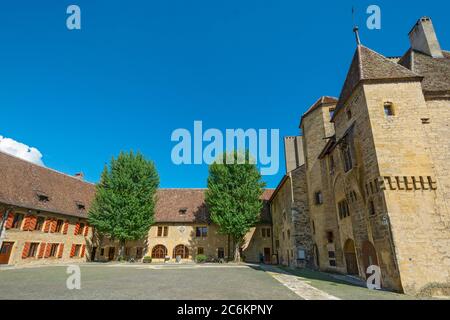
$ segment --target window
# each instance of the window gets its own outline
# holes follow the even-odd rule
[[[196,237],[198,238],[202,238],[207,237],[208,229],[207,227],[196,227]]]
[[[187,212],[187,208],[180,208],[179,213],[181,215],[185,215]]]
[[[261,234],[263,238],[270,238],[271,236],[271,229],[269,228],[261,228]]]
[[[290,230],[287,230],[287,238],[290,239]]]
[[[329,262],[330,266],[335,267],[336,267],[336,260],[329,260]]]
[[[326,234],[326,236],[328,243],[333,243],[334,239],[334,236],[332,231],[327,231]]]
[[[332,119],[334,115],[335,109],[336,108],[330,108],[329,111],[330,119]]]
[[[344,171],[346,172],[350,171],[353,167],[352,157],[350,148],[351,147],[347,144],[343,147],[342,152],[344,163]]]
[[[82,235],[83,233],[83,232],[85,225],[84,223],[80,223],[79,225],[79,229],[78,230],[77,235]]]
[[[78,257],[80,255],[81,245],[77,244],[79,245],[75,245],[75,248],[73,256]]]
[[[335,171],[335,163],[333,155],[330,155],[329,160],[330,170],[330,174],[333,175]]]
[[[56,257],[57,251],[59,244],[51,244],[49,257]],[[79,255],[77,254],[76,254],[77,256]]]
[[[370,200],[369,203],[369,214],[371,215],[375,215],[376,213],[376,212],[373,200]]]
[[[280,247],[280,243],[279,240],[276,240],[275,243],[276,248],[278,249]]]
[[[285,234],[286,233],[282,232],[282,237],[284,241],[285,239]]]
[[[157,236],[160,237],[167,237],[168,235],[168,226],[158,226],[157,232]]]
[[[85,205],[81,203],[77,203],[77,206],[78,210],[85,210]]]
[[[347,217],[350,216],[350,210],[349,212],[348,202],[345,200],[338,202],[339,219],[343,219]]]
[[[57,220],[56,228],[55,232],[58,233],[60,233],[62,230],[62,225],[63,227],[64,221],[62,220]]]
[[[286,212],[287,211],[283,210],[283,219],[286,220]]]
[[[313,231],[312,229],[314,236],[316,232],[315,228],[315,224],[313,220],[312,222],[312,227]]]
[[[184,245],[180,244],[175,247],[173,251],[173,257],[174,259],[178,257],[178,256],[183,259],[188,259],[189,257],[189,252],[188,248]]]
[[[384,105],[384,112],[386,116],[394,116],[393,104],[390,102],[386,102]]]
[[[328,251],[328,256],[330,259],[334,259],[335,257],[335,252],[333,251]]]
[[[315,192],[315,204],[318,205],[324,204],[323,203],[323,196],[321,191],[317,191],[319,192]]]
[[[350,109],[348,111],[347,109],[346,115],[347,113],[347,118],[349,121],[352,117],[352,113]]]
[[[33,230],[37,231],[41,231],[43,227],[45,221],[45,217],[39,216],[38,215],[35,227],[35,229]]]
[[[204,248],[203,247],[199,247],[198,249],[197,247],[197,255],[203,255],[204,253]]]
[[[49,197],[47,195],[39,194],[38,196],[38,200],[41,202],[47,202],[49,201]]]
[[[39,246],[39,243],[31,243],[29,249],[27,256],[28,258],[35,257]]]
[[[217,249],[217,253],[218,259],[224,259],[225,257],[225,253],[224,248],[221,247]]]
[[[24,216],[24,215],[20,213],[16,213],[13,220],[12,227],[14,229],[20,229]]]

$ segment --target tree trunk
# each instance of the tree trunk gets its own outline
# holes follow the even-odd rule
[[[125,247],[126,241],[124,240],[120,240],[119,257],[119,259],[122,260],[125,258]]]
[[[240,249],[240,241],[238,240],[234,240],[234,262],[237,263],[241,262]]]

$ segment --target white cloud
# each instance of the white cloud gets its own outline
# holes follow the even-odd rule
[[[25,160],[34,163],[38,165],[44,166],[42,159],[42,153],[37,149],[33,147],[29,147],[29,146],[22,143],[9,138],[6,138],[0,135],[0,151],[7,153]]]

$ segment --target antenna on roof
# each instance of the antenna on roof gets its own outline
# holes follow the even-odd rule
[[[355,8],[356,7],[352,6],[352,17],[353,27],[354,25],[353,31],[355,34],[357,45],[361,45],[361,43],[359,33],[359,28],[355,23]]]

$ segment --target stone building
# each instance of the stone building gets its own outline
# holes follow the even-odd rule
[[[7,154],[0,152],[0,264],[22,265],[27,264],[43,264],[86,261],[89,257],[91,245],[92,229],[87,222],[87,211],[95,193],[95,185],[82,181],[82,175],[71,176],[46,168],[31,163]]]
[[[302,131],[308,201],[316,266],[322,270],[345,273],[365,278],[368,265],[380,266],[382,287],[414,294],[435,289],[450,290],[450,145],[449,141],[450,97],[450,53],[441,49],[430,18],[424,17],[419,20],[409,34],[411,47],[402,57],[388,58],[358,43],[350,68],[339,98],[322,97],[303,115],[300,126]]]

